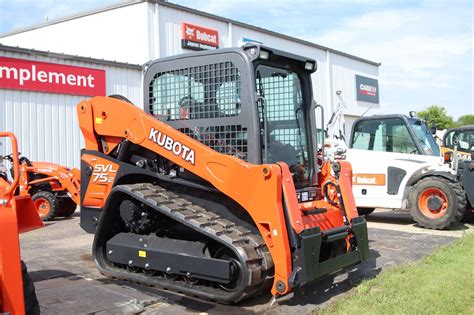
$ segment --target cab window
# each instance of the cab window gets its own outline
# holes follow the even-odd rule
[[[418,154],[418,150],[403,120],[398,118],[389,118],[391,119],[375,120],[364,120],[357,123],[354,129],[355,130],[352,141],[352,148],[375,151],[401,153],[414,153]]]

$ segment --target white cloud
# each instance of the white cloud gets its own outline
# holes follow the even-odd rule
[[[347,19],[337,27],[317,34],[300,33],[299,36],[311,41],[373,60],[381,62],[380,75],[381,90],[383,101],[392,104],[400,103],[403,95],[416,95],[418,106],[426,106],[436,102],[446,102],[444,106],[449,107],[452,114],[458,116],[470,111],[474,113],[472,97],[473,57],[473,43],[472,18],[469,11],[447,5],[443,7],[421,7],[417,9],[398,9],[373,12]],[[459,91],[460,86],[467,87],[468,91]],[[451,93],[451,98],[445,97]]]

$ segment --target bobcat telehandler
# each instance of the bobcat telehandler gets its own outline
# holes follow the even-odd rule
[[[260,293],[271,291],[274,300],[293,291],[297,287],[313,282],[327,275],[366,260],[369,256],[366,221],[358,215],[351,189],[351,168],[349,162],[339,161],[318,166],[315,156],[317,143],[311,132],[316,120],[310,75],[317,69],[314,60],[258,45],[248,45],[241,48],[232,48],[186,54],[160,59],[147,64],[144,79],[144,111],[131,104],[123,97],[96,97],[78,104],[77,111],[86,146],[81,155],[81,227],[94,234],[93,256],[100,271],[107,276],[171,290],[218,303],[236,303]]]
[[[349,141],[349,148],[345,154],[348,161],[353,165],[353,190],[356,203],[360,214],[368,215],[376,208],[387,208],[409,210],[414,220],[419,226],[432,229],[446,229],[461,221],[465,213],[466,207],[466,195],[460,182],[458,173],[443,161],[438,147],[430,129],[425,122],[414,115],[407,116],[396,114],[392,115],[378,115],[358,118],[354,123]]]
[[[34,207],[32,199],[29,195],[20,195],[15,193],[18,187],[19,177],[19,165],[17,141],[14,135],[8,132],[0,132],[0,140],[10,139],[12,150],[13,178],[11,182],[7,179],[6,169],[2,166],[3,156],[0,156],[0,314],[8,313],[13,315],[32,314],[39,314],[40,310],[33,283],[27,272],[26,266],[20,256],[19,234],[43,227],[43,223]]]
[[[20,195],[31,195],[35,206],[40,216],[43,221],[50,221],[57,217],[68,217],[73,214],[80,203],[80,171],[75,168],[71,169],[65,166],[53,163],[45,162],[31,162],[26,156],[20,156],[19,160],[20,166],[20,174],[18,191]],[[12,155],[5,155],[4,159],[12,163],[13,159]],[[11,174],[13,177],[13,169],[11,169]]]

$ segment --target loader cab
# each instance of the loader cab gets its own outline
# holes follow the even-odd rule
[[[457,149],[458,153],[464,156],[464,157],[468,157],[474,149],[474,124],[469,126],[465,126],[457,128],[449,129],[443,137],[442,146],[445,151]]]
[[[290,167],[297,190],[313,185],[312,179],[318,171],[313,152],[317,145],[317,137],[309,132],[315,128],[311,75],[317,69],[316,61],[260,45],[249,44],[240,48],[229,48],[182,55],[165,58],[147,64],[144,81],[145,101],[145,110],[149,113],[218,152],[230,155],[254,164],[285,162]],[[184,177],[190,175],[184,170],[180,176]]]
[[[423,120],[413,117],[409,117],[402,115],[377,115],[375,116],[359,118],[354,124],[351,134],[350,143],[350,148],[357,149],[384,152],[400,153],[430,156],[440,156],[440,151],[430,130]]]

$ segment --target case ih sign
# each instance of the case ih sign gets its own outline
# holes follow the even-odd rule
[[[59,64],[40,62],[29,60],[0,57],[0,89],[9,89],[44,92],[50,93],[80,95],[91,96],[105,96],[105,70],[103,70]]]
[[[194,25],[187,23],[182,23],[182,48],[194,50],[200,50],[215,49],[219,48],[219,38],[217,30],[210,29],[199,26]]]
[[[356,75],[356,84],[357,96],[357,100],[374,103],[379,103],[379,95],[378,80],[358,75]]]

